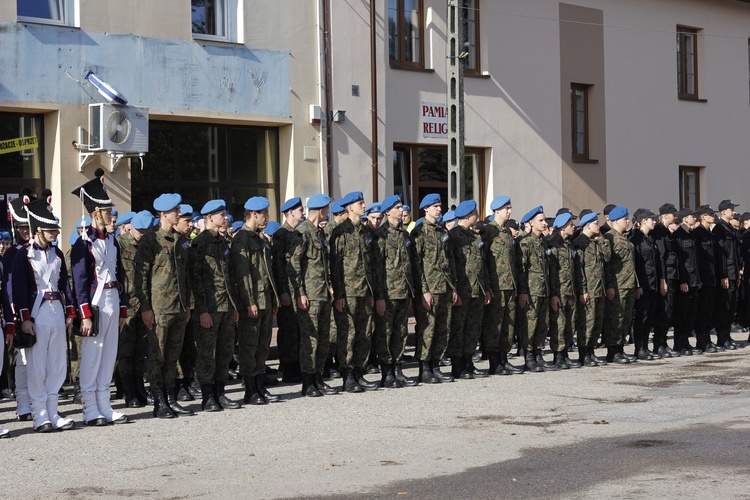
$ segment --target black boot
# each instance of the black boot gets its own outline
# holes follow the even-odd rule
[[[588,367],[595,367],[599,366],[597,362],[593,359],[592,354],[593,350],[579,349],[579,358],[582,365]]]
[[[404,387],[412,387],[418,385],[418,381],[415,379],[410,377],[406,377],[403,372],[402,365],[401,363],[394,363],[392,367],[394,375],[397,381]]]
[[[146,389],[143,377],[143,374],[135,373],[132,376],[135,395],[142,405],[153,404],[153,401],[149,402],[150,395],[148,390]],[[151,399],[153,398],[151,395]]]
[[[209,384],[202,384],[201,387],[202,399],[201,406],[204,411],[211,412],[215,412],[222,411],[223,409],[220,404],[216,401],[213,389],[213,385]]]
[[[432,373],[441,383],[446,382],[452,382],[455,380],[452,375],[441,372],[440,367],[440,360],[430,360],[430,365]]]
[[[464,358],[464,369],[472,374],[472,378],[484,378],[488,376],[488,372],[485,370],[481,370],[475,367],[473,360],[473,355],[465,355]]]
[[[241,407],[240,403],[234,401],[228,398],[225,393],[225,381],[215,381],[213,385],[214,392],[216,400],[224,409],[237,409]]]
[[[387,388],[402,388],[401,384],[396,380],[395,375],[392,371],[391,364],[387,363],[381,363],[380,368],[381,376],[380,387]]]
[[[80,385],[79,381],[75,381],[77,382],[74,382],[74,392],[73,403],[76,404],[81,404],[81,396]]]
[[[335,395],[339,393],[339,390],[331,387],[327,384],[325,382],[321,373],[315,374],[315,384],[318,390],[324,395]]]
[[[430,362],[426,361],[419,361],[419,381],[426,384],[433,384],[440,383],[440,380],[433,374]]]
[[[364,378],[363,373],[363,369],[359,368],[354,368],[353,373],[356,381],[358,385],[362,388],[367,391],[372,391],[377,390],[379,384],[375,382],[371,382]]]
[[[260,394],[256,385],[256,377],[252,376],[245,376],[244,379],[245,387],[245,391],[243,400],[245,404],[258,405],[264,405],[268,404],[268,403],[261,393]]]
[[[115,370],[113,375],[115,387],[116,391],[112,399],[118,400],[123,398],[125,395],[125,390],[122,379],[120,375],[119,371]]]
[[[535,349],[534,354],[537,366],[541,367],[543,371],[557,371],[560,369],[553,363],[548,363],[544,361],[543,355],[541,347],[540,349]]]
[[[627,364],[631,362],[625,355],[621,347],[614,346],[608,346],[607,351],[608,353],[606,358],[608,362],[618,364]]]
[[[535,353],[531,350],[525,350],[524,354],[526,370],[532,372],[536,373],[543,372],[544,368],[538,365],[536,360]]]
[[[487,352],[487,358],[489,362],[489,374],[492,375],[509,375],[509,374],[500,363],[500,354],[497,352]]]
[[[194,377],[186,387],[190,395],[196,398],[202,398],[202,394],[201,387],[198,381]]]
[[[133,377],[128,374],[124,375],[120,374],[120,378],[123,388],[125,403],[128,408],[140,408],[146,405],[140,402],[136,394],[134,385],[134,381]]]
[[[332,357],[330,357],[326,360],[324,368],[323,377],[328,379],[341,378],[341,374],[339,372],[335,367],[336,366]]]
[[[572,360],[569,356],[567,348],[566,350],[562,351],[562,353],[564,360],[565,364],[570,368],[580,368],[581,364],[579,362]]]
[[[281,364],[282,376],[281,382],[285,383],[296,384],[301,382],[301,373],[299,369],[299,365],[291,362]]]
[[[165,390],[167,399],[167,403],[172,411],[179,416],[187,416],[194,415],[194,412],[192,410],[182,407],[177,401],[176,397],[179,390],[176,386],[173,388],[166,388]]]
[[[280,396],[273,395],[266,389],[265,384],[265,375],[266,374],[262,373],[255,376],[255,382],[258,393],[262,395],[265,400],[269,403],[274,403],[280,401]]]
[[[343,380],[343,391],[350,393],[360,393],[365,391],[359,384],[356,379],[354,375],[354,371],[350,369],[341,369],[340,372],[342,376]]]
[[[151,390],[154,397],[154,405],[153,416],[157,418],[162,418],[166,419],[171,418],[175,418],[177,415],[172,411],[167,402],[166,394],[164,388],[152,387]]]
[[[311,397],[320,397],[324,395],[318,390],[315,384],[315,380],[313,374],[302,373],[302,388],[301,392],[302,396]]]
[[[508,354],[504,352],[499,352],[500,360],[500,364],[503,368],[506,374],[521,374],[524,372],[523,368],[519,368],[512,365],[508,360]]]
[[[194,401],[195,399],[190,393],[187,388],[187,379],[177,379],[176,384],[176,400],[181,402],[185,402]]]
[[[565,362],[565,360],[563,352],[554,352],[553,357],[553,361],[552,365],[559,370],[565,370],[570,368]]]
[[[454,379],[469,379],[473,378],[470,372],[465,371],[463,364],[465,363],[462,357],[451,357],[451,373]]]

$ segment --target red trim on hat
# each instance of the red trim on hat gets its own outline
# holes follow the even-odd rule
[[[92,317],[93,316],[89,303],[85,303],[85,304],[80,305],[81,315],[81,319],[87,319]]]
[[[31,319],[30,313],[29,309],[25,308],[19,311],[19,315],[20,315],[22,321],[30,321]]]

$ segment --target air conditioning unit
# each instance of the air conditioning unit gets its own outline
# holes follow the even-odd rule
[[[131,106],[122,106],[103,103],[89,104],[89,132],[91,136],[89,151],[111,151],[128,153],[133,152],[148,152],[149,115],[147,107]]]

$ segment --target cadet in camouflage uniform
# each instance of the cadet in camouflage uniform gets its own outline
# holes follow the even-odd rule
[[[128,305],[128,316],[119,337],[118,349],[117,368],[122,381],[126,405],[131,408],[137,408],[145,406],[148,398],[144,385],[143,376],[146,371],[146,358],[148,354],[148,330],[141,319],[139,298],[135,291],[135,258],[140,241],[145,233],[152,227],[153,217],[151,213],[145,210],[128,219],[129,230],[118,237],[124,274],[124,291],[129,300]]]
[[[318,194],[311,197],[308,202],[308,216],[297,228],[297,236],[293,241],[287,272],[296,304],[297,317],[299,322],[300,344],[299,358],[302,375],[302,396],[313,397],[337,394],[338,390],[327,385],[323,380],[323,371],[330,348],[329,335],[331,311],[330,279],[328,242],[320,225],[325,220],[331,200],[327,195]]]
[[[297,317],[291,298],[291,286],[287,273],[287,265],[297,236],[296,229],[305,216],[303,205],[300,197],[295,197],[286,201],[281,207],[281,211],[285,218],[280,228],[274,233],[272,249],[273,257],[272,264],[274,279],[279,295],[280,302],[277,314],[277,341],[280,369],[282,373],[282,382],[291,383],[297,383],[301,382],[300,373],[300,358],[299,329]]]
[[[415,300],[413,304],[417,325],[417,355],[420,361],[419,381],[425,383],[453,382],[453,377],[440,371],[440,363],[447,347],[449,335],[448,328],[451,321],[452,305],[459,301],[456,289],[456,275],[447,232],[438,222],[442,209],[440,195],[433,193],[425,196],[420,203],[420,210],[424,211],[423,223],[415,225],[410,235],[412,240],[412,266],[415,277],[416,295],[420,300]]]
[[[181,402],[193,401],[196,399],[191,392],[191,384],[194,378],[197,355],[196,340],[196,331],[200,329],[199,321],[197,315],[193,313],[194,305],[191,302],[190,307],[191,313],[185,329],[185,335],[183,341],[182,349],[178,363],[178,377],[175,383],[176,399]],[[193,227],[192,223],[194,210],[192,206],[188,204],[180,204],[180,215],[178,223],[175,227],[175,231],[181,234],[190,242],[193,234]]]
[[[265,363],[269,354],[272,329],[272,320],[277,308],[278,297],[271,270],[271,249],[265,237],[260,233],[268,223],[268,210],[270,203],[265,197],[251,197],[245,204],[244,225],[234,234],[230,252],[231,260],[230,264],[237,289],[239,317],[239,354],[240,372],[243,377],[245,385],[244,402],[255,405],[262,405],[279,401],[279,397],[269,393],[265,387]]]
[[[341,376],[337,369],[338,365],[337,359],[337,329],[335,316],[331,312],[330,319],[329,344],[329,351],[324,370],[324,376],[327,378],[338,378]],[[331,204],[331,214],[332,220],[324,228],[324,235],[327,241],[329,242],[333,231],[340,223],[347,219],[347,214],[343,206],[341,206],[341,199]],[[330,258],[331,248],[329,243],[328,248],[329,264]],[[329,266],[329,283],[330,281],[330,264]]]
[[[580,222],[581,231],[579,236],[573,240],[571,246],[574,253],[574,276],[576,293],[579,293],[576,315],[576,327],[578,334],[579,363],[588,367],[602,366],[607,364],[606,360],[596,357],[594,350],[602,331],[604,316],[604,276],[605,252],[602,247],[604,241],[600,234],[598,214],[589,211],[584,215],[582,211]]]
[[[576,368],[581,366],[569,358],[568,351],[573,342],[574,315],[576,306],[576,290],[574,284],[574,276],[573,251],[571,247],[571,239],[576,227],[573,221],[573,216],[569,213],[563,212],[556,217],[553,223],[554,233],[548,238],[550,279],[550,347],[554,354],[554,365],[560,369]]]
[[[385,221],[374,231],[375,245],[373,256],[374,291],[376,315],[375,320],[375,339],[374,343],[381,369],[381,387],[395,388],[417,385],[416,380],[404,376],[402,369],[402,360],[408,333],[407,324],[410,299],[414,296],[414,289],[409,248],[411,244],[409,234],[402,226],[401,221],[403,206],[399,196],[395,195],[384,198],[380,208],[385,215]]]
[[[456,208],[455,214],[458,221],[457,225],[449,231],[449,238],[456,276],[456,289],[459,299],[453,308],[451,316],[447,354],[451,359],[451,369],[454,377],[465,379],[480,378],[487,376],[487,372],[476,368],[473,363],[472,357],[481,333],[483,306],[490,303],[491,295],[485,266],[482,236],[474,231],[478,216],[475,200],[462,201]]]
[[[515,367],[508,362],[508,354],[512,348],[516,310],[516,274],[517,248],[514,239],[504,224],[509,220],[512,210],[510,198],[506,196],[499,196],[492,201],[490,208],[493,212],[493,220],[484,227],[483,238],[489,286],[492,291],[492,301],[484,308],[483,327],[483,348],[489,360],[490,368],[489,373],[499,375],[521,374],[523,370]]]
[[[524,218],[530,224],[531,232],[525,237],[519,241],[518,290],[519,294],[518,301],[520,312],[525,324],[525,329],[518,341],[524,347],[526,369],[533,372],[555,371],[559,368],[545,362],[542,355],[542,350],[545,340],[548,326],[550,289],[549,279],[548,256],[549,252],[544,234],[548,227],[541,205],[528,212]]]
[[[338,359],[344,382],[343,387],[346,392],[361,392],[365,390],[376,390],[379,384],[365,380],[363,374],[370,350],[373,297],[372,292],[372,271],[371,262],[372,242],[363,229],[359,218],[364,215],[365,207],[362,192],[353,192],[344,196],[340,203],[345,207],[348,218],[334,229],[331,239],[331,272],[334,295],[334,313],[336,317],[338,333]]]
[[[224,409],[237,409],[241,405],[225,396],[225,385],[229,377],[228,367],[234,351],[234,340],[235,324],[239,319],[231,276],[229,243],[219,232],[219,227],[226,227],[227,218],[225,201],[221,200],[213,200],[206,203],[201,210],[205,223],[205,229],[193,240],[189,254],[191,285],[194,301],[194,313],[197,317],[196,345],[197,349],[196,372],[202,395],[202,408],[206,411],[220,411]]]
[[[624,354],[625,338],[631,331],[635,299],[635,292],[638,287],[638,282],[635,269],[635,250],[625,234],[629,226],[628,212],[625,207],[620,206],[611,210],[609,217],[611,229],[603,236],[608,245],[605,256],[605,280],[606,298],[604,315],[605,319],[604,332],[604,340],[608,350],[607,361],[622,364],[635,361],[635,357]]]
[[[190,243],[184,236],[174,230],[180,216],[179,205],[182,200],[180,194],[163,194],[154,201],[154,209],[160,213],[158,230],[144,234],[139,243],[135,259],[135,291],[140,303],[141,317],[149,332],[148,370],[155,403],[154,416],[160,418],[173,418],[178,415],[192,415],[192,411],[183,407],[176,401],[174,385],[177,374],[177,363],[179,359],[189,316],[190,295],[188,286],[187,253]]]

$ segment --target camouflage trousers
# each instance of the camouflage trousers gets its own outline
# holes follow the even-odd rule
[[[602,332],[604,317],[604,304],[606,299],[603,297],[594,297],[590,296],[588,303],[584,304],[577,301],[576,324],[578,343],[579,349],[594,349]]]
[[[420,295],[413,302],[416,324],[417,347],[416,354],[420,361],[440,361],[444,356],[448,344],[449,328],[452,312],[452,291],[441,294],[433,294],[434,302],[429,310],[425,309]]]
[[[152,387],[165,387],[170,388],[174,386],[177,375],[177,363],[181,354],[187,320],[187,312],[164,314],[155,313],[155,327],[149,331],[148,336],[149,351],[147,365]]]
[[[126,322],[120,334],[119,338],[117,362],[117,369],[119,374],[122,379],[131,379],[136,376],[142,377],[146,370],[146,361],[148,354],[148,331],[141,318],[140,314],[129,315]]]
[[[541,349],[544,345],[545,339],[547,334],[549,314],[549,297],[545,297],[529,295],[529,300],[525,308],[519,309],[521,317],[525,326],[522,338],[519,338],[519,345],[530,351],[537,349]]]
[[[331,358],[337,355],[337,329],[335,316],[332,311],[330,315],[329,326],[330,324],[329,333],[329,348],[328,357]]]
[[[231,311],[210,313],[212,324],[211,328],[204,328],[200,326],[200,319],[196,318],[198,322],[195,331],[196,351],[197,355],[195,369],[198,382],[202,385],[207,385],[217,381],[224,381],[229,379],[228,366],[234,352],[234,326],[235,310]]]
[[[273,315],[271,309],[259,309],[257,318],[249,318],[246,311],[240,311],[238,349],[240,372],[243,377],[249,377],[265,373],[265,364],[269,355],[272,332],[272,323]]]
[[[178,363],[178,368],[177,375],[178,379],[192,379],[196,364],[197,355],[196,338],[196,333],[200,328],[199,320],[196,314],[191,314],[191,318],[185,328],[185,333],[182,350]]]
[[[553,311],[550,307],[550,322],[549,327],[550,343],[550,347],[553,352],[561,352],[568,349],[573,344],[573,337],[574,317],[576,309],[576,296],[564,296],[560,298],[561,304],[557,311]]]
[[[80,377],[80,357],[83,337],[75,332],[75,326],[74,331],[71,337],[71,341],[67,343],[70,353],[70,359],[71,381],[78,381]]]
[[[290,305],[285,307],[281,305],[278,309],[276,318],[278,327],[277,336],[277,343],[280,363],[298,364],[300,360],[300,332],[298,322],[298,318],[294,306]]]
[[[512,347],[514,332],[514,326],[516,311],[516,294],[514,290],[501,290],[495,292],[489,305],[484,308],[482,330],[482,336],[483,350],[486,352],[500,352],[509,353]]]
[[[477,297],[473,298],[462,299],[462,304],[458,306],[454,306],[451,314],[448,347],[446,353],[448,357],[460,357],[473,354],[477,347],[477,343],[481,334],[484,303],[484,297]]]
[[[407,314],[409,303],[409,299],[404,299],[390,300],[386,299],[386,308],[384,316],[375,315],[375,333],[374,342],[379,363],[389,364],[401,362],[406,345],[408,333],[408,318]]]
[[[345,309],[341,312],[334,308],[334,314],[336,318],[338,337],[337,342],[339,368],[349,370],[355,368],[364,368],[370,353],[371,345],[371,329],[373,307],[371,295],[366,297],[347,297]]]
[[[631,331],[635,299],[635,289],[627,289],[621,290],[615,289],[615,298],[611,301],[605,299],[604,314],[605,321],[604,328],[604,340],[607,347],[621,347],[625,345],[625,338]]]
[[[297,316],[299,324],[299,360],[301,372],[305,374],[313,374],[320,373],[324,366],[329,354],[330,343],[329,338],[329,333],[331,322],[331,300],[310,300],[308,310],[297,309]]]

